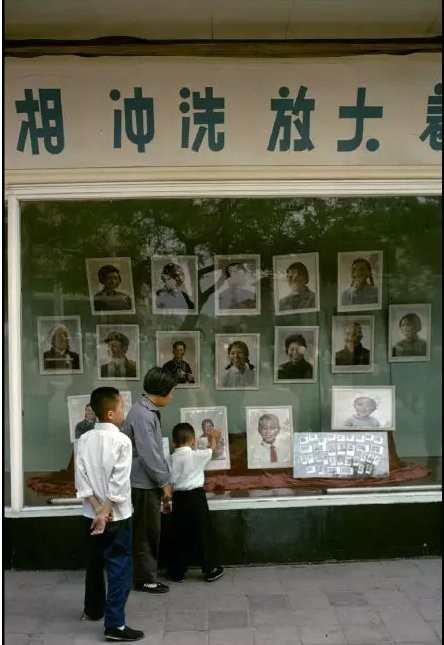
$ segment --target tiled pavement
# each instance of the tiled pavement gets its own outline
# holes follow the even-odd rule
[[[183,584],[171,584],[170,593],[159,597],[132,591],[127,606],[128,625],[146,631],[145,645],[344,645],[437,644],[441,642],[442,601],[441,559],[417,559],[308,565],[228,568],[222,580],[209,584],[201,581],[196,570]],[[99,623],[79,622],[82,605],[83,572],[9,572],[5,573],[5,616],[4,645],[85,645],[103,640],[103,626]]]

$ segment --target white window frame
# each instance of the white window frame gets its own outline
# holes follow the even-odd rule
[[[128,181],[119,182],[107,177],[105,181],[85,181],[85,172],[81,173],[82,181],[73,172],[71,184],[67,173],[63,174],[64,183],[32,183],[32,175],[15,173],[8,179],[15,181],[6,188],[8,203],[8,318],[9,416],[11,483],[11,505],[5,509],[5,517],[56,516],[80,515],[80,507],[72,505],[26,507],[24,502],[22,413],[22,362],[21,325],[21,264],[20,201],[136,199],[145,198],[253,198],[387,196],[422,196],[441,195],[441,181],[436,168],[431,172],[418,167],[416,177],[414,172],[408,173],[408,178],[399,178],[403,171],[398,168],[387,173],[388,179],[380,179],[381,171],[372,179],[347,179],[351,174],[345,168],[340,178],[284,179],[269,177],[248,179],[241,170],[236,180],[232,177],[196,179],[202,171],[197,171],[190,177],[174,179],[174,169],[155,179],[140,181],[140,175],[125,172]],[[232,510],[258,508],[276,508],[348,505],[435,502],[441,502],[441,485],[425,485],[345,490],[329,489],[322,495],[278,497],[267,496],[250,499],[230,499],[227,495],[216,499],[208,497],[211,510]],[[326,168],[325,176],[333,171]],[[98,176],[92,171],[90,176]]]

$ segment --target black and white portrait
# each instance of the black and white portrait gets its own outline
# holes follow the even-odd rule
[[[92,315],[129,314],[135,314],[135,302],[132,275],[131,259],[122,257],[113,257],[109,258],[92,258],[86,259],[86,267]]]
[[[354,251],[338,253],[338,297],[337,306],[339,312],[371,310],[378,310],[382,308],[382,287],[383,265],[383,251]]]
[[[292,466],[293,429],[292,410],[291,406],[267,406],[263,408],[251,407],[246,407],[246,421],[248,468],[254,469],[286,468]]]
[[[66,316],[62,317],[52,316],[45,316],[37,318],[37,327],[40,374],[83,374],[83,358],[82,345],[81,322],[79,316]]]
[[[332,373],[361,373],[372,372],[374,368],[374,316],[334,316],[332,320]]]
[[[237,256],[219,255],[214,256],[215,292],[215,312],[217,316],[224,315],[255,315],[260,313],[260,255],[235,255]]]
[[[215,338],[216,370],[216,389],[221,390],[254,390],[259,388],[259,372],[260,334],[244,334],[232,335],[216,334]]]
[[[431,329],[431,304],[414,304],[412,305],[389,305],[389,348],[388,357],[390,362],[405,362],[430,361]]]
[[[186,422],[191,424],[195,431],[196,445],[196,449],[205,449],[209,447],[208,436],[215,430],[219,431],[220,435],[217,440],[211,461],[207,465],[206,470],[226,470],[231,468],[230,460],[227,418],[227,409],[223,406],[214,406],[216,407],[192,408],[181,408],[180,413],[181,422]]]
[[[395,430],[395,386],[332,386],[332,411],[331,424],[332,430]]]
[[[167,331],[163,332],[156,332],[156,341],[157,365],[171,374],[176,380],[178,388],[200,387],[200,331],[181,331],[173,332]]]
[[[274,378],[275,382],[289,382],[312,383],[317,382],[319,326],[287,326],[281,327],[277,326],[275,330],[274,373]]]
[[[67,399],[69,426],[70,439],[71,443],[77,440],[86,432],[93,428],[97,420],[96,416],[90,404],[90,394],[80,395],[68,396]],[[131,392],[119,390],[123,400],[125,417],[131,408],[132,402]]]
[[[186,315],[198,313],[198,271],[197,256],[152,256],[151,261],[151,270],[152,290],[153,312],[157,314],[179,314]]]
[[[130,324],[103,324],[96,326],[98,375],[99,379],[116,380],[138,380],[140,376],[139,372],[140,368],[139,347],[139,326]]]
[[[302,313],[319,311],[319,256],[317,252],[308,253],[274,256],[273,261],[274,294],[275,310],[276,315],[285,314]]]

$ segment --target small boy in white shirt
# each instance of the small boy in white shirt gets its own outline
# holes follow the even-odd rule
[[[195,431],[189,423],[179,423],[173,429],[172,434],[174,451],[170,458],[171,470],[171,481],[173,486],[172,509],[172,519],[174,534],[174,548],[170,570],[170,576],[173,581],[183,582],[188,565],[194,554],[200,565],[206,581],[211,582],[223,576],[223,567],[215,564],[211,534],[210,515],[204,487],[204,469],[212,457],[221,431],[214,430],[209,433],[208,438],[209,449],[195,449]]]

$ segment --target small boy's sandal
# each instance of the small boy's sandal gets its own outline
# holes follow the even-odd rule
[[[160,594],[169,592],[169,587],[163,583],[159,582],[153,583],[138,583],[134,584],[134,590],[139,591],[155,594]]]
[[[220,567],[216,567],[209,572],[205,575],[205,579],[207,582],[211,582],[215,581],[219,579],[224,575],[224,571],[223,567],[219,566]]]
[[[106,641],[123,642],[131,642],[143,639],[145,636],[144,632],[140,630],[136,630],[126,626],[122,629],[116,628],[110,629],[106,629],[104,633]]]

